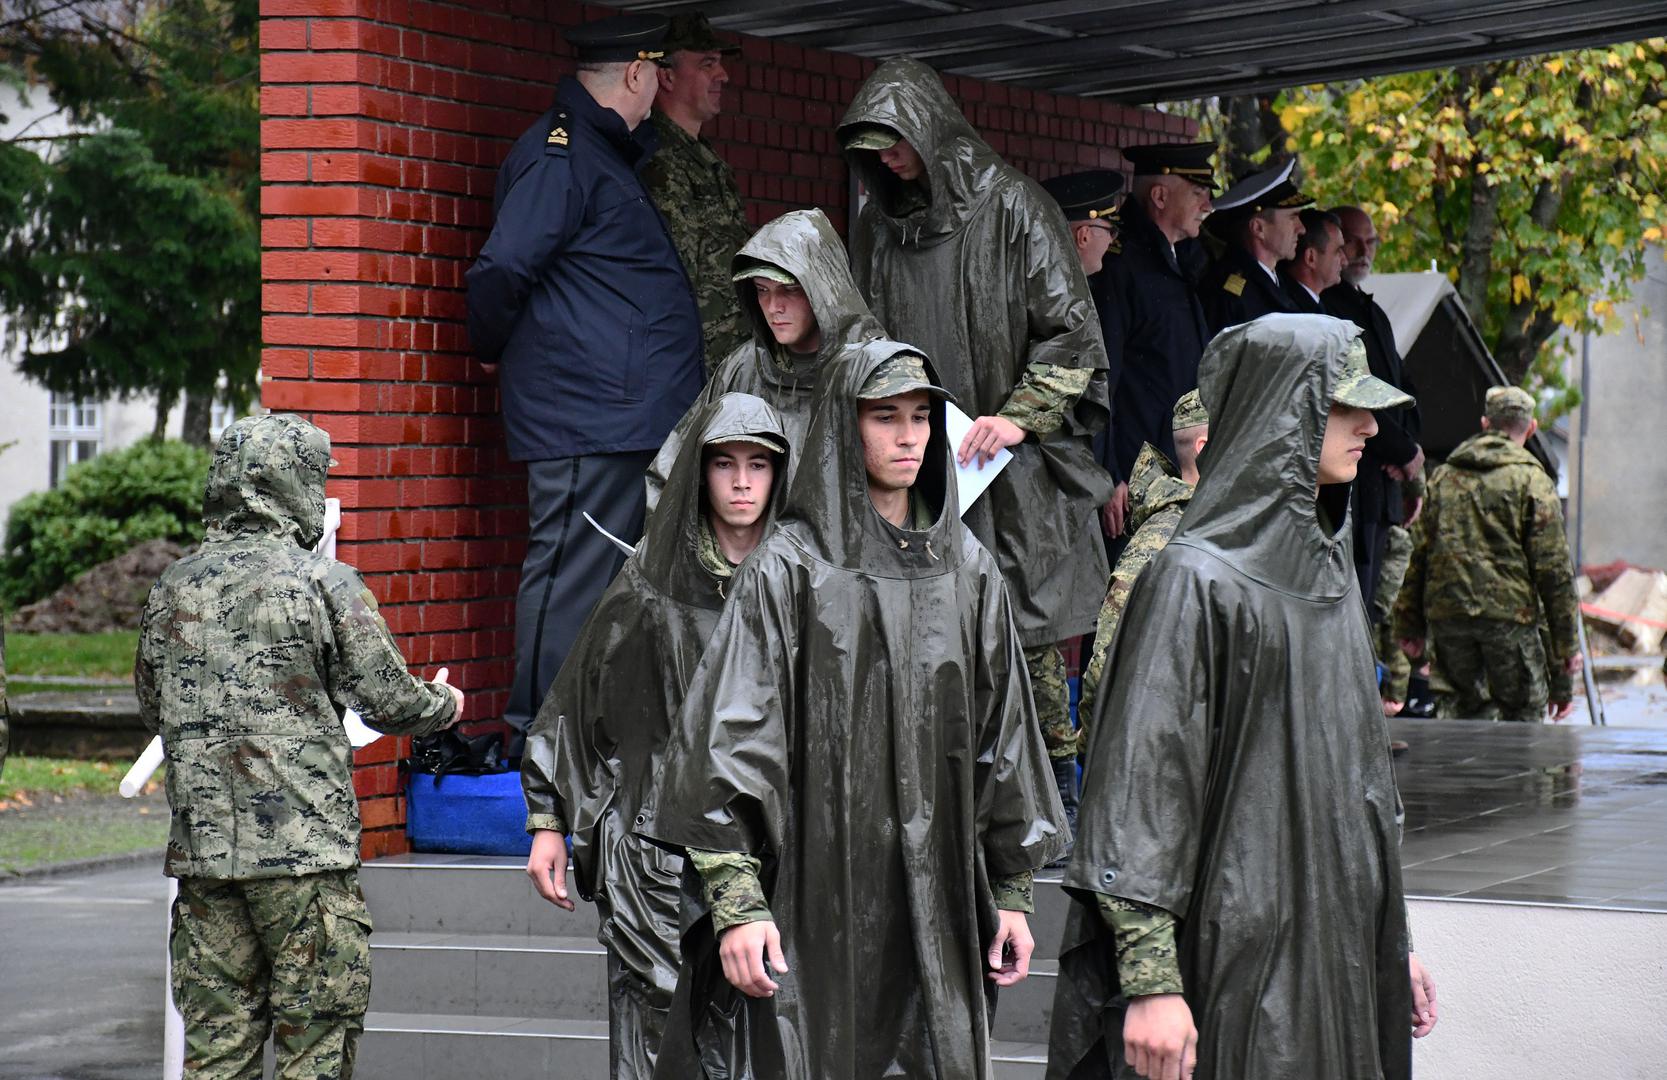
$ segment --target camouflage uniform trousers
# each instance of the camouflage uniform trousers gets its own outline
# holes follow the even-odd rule
[[[1069,693],[1064,656],[1055,644],[1024,649],[1023,654],[1030,681],[1037,716],[1050,760],[1073,759],[1078,751],[1078,737],[1070,716]]]
[[[1545,718],[1549,692],[1545,645],[1539,627],[1507,621],[1475,619],[1431,622],[1429,628],[1434,654],[1431,671],[1439,673],[1446,689],[1435,696],[1438,718],[1497,719],[1516,722],[1540,722]]]
[[[1371,608],[1377,658],[1386,668],[1381,695],[1383,699],[1405,703],[1412,664],[1395,639],[1392,614],[1395,601],[1403,585],[1412,554],[1412,537],[1410,531],[1398,525],[1390,525],[1386,531],[1385,551]]]
[[[185,1023],[186,1052],[185,1075],[196,1080],[258,1080],[262,1074],[263,1047],[270,1032],[277,1062],[273,1080],[350,1080],[372,980],[369,945],[371,921],[354,869],[240,882],[181,877],[170,939],[173,996]]]

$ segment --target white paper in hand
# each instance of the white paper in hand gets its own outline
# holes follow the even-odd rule
[[[962,517],[1012,459],[1011,451],[1003,448],[990,460],[981,466],[977,455],[965,466],[955,463],[960,513]],[[953,461],[974,420],[954,404],[945,402],[945,421],[950,453]]]
[[[583,515],[585,519],[594,529],[628,556],[636,554],[636,547],[622,540],[603,527],[589,512],[585,511]]]

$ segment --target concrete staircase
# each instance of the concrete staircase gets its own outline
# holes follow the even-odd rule
[[[523,859],[485,856],[409,855],[366,863],[360,875],[374,919],[372,1000],[356,1073],[360,1080],[462,1080],[473,1077],[533,1077],[557,1080],[607,1080],[608,1056],[604,952],[596,940],[595,906],[580,902],[575,913],[562,912],[537,896],[523,871]],[[1040,1080],[1044,1072],[1047,1031],[1066,901],[1053,871],[1037,883],[1037,912],[1030,920],[1038,951],[1029,980],[1003,992],[995,1026],[996,1076],[1002,1080]]]

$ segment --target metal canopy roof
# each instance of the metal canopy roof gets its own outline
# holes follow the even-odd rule
[[[943,71],[1055,91],[1140,103],[1249,92],[1632,41],[1667,34],[1667,0],[1097,0],[814,0],[796,3],[771,0],[627,0],[614,6],[641,12],[703,11],[723,30],[875,58],[910,54]]]

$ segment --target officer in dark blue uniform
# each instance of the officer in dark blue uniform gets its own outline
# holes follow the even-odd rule
[[[1200,295],[1212,334],[1270,313],[1301,313],[1277,277],[1278,262],[1293,259],[1304,230],[1299,211],[1313,204],[1313,198],[1301,192],[1292,180],[1295,158],[1281,165],[1244,177],[1218,199],[1206,228],[1225,245],[1222,256],[1214,263],[1200,285]]]
[[[524,731],[584,621],[623,561],[623,554],[583,520],[587,511],[616,536],[633,543],[642,535],[645,469],[665,437],[697,396],[703,383],[701,325],[689,282],[663,220],[648,197],[638,175],[656,147],[653,126],[644,123],[654,98],[668,20],[647,16],[617,16],[580,26],[566,34],[577,55],[578,75],[561,79],[553,105],[513,146],[497,177],[494,228],[467,276],[469,337],[481,362],[498,367],[504,427],[511,457],[528,463],[529,541],[517,600],[515,674],[505,720]]]
[[[1107,535],[1121,535],[1129,474],[1143,443],[1150,443],[1174,459],[1171,417],[1175,401],[1196,386],[1198,364],[1209,338],[1196,288],[1197,237],[1216,190],[1210,158],[1214,143],[1129,146],[1122,153],[1133,166],[1134,182],[1120,212],[1120,252],[1106,257],[1103,273],[1090,280],[1108,352],[1113,403],[1109,453],[1102,459],[1117,483],[1117,494],[1104,516]]]

